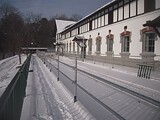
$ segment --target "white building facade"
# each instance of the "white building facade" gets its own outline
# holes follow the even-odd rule
[[[124,65],[128,66],[132,66],[136,67],[138,63],[143,64],[150,64],[156,66],[158,66],[160,59],[160,38],[152,27],[143,27],[146,21],[153,20],[159,16],[160,16],[160,0],[114,0],[95,11],[89,15],[85,17],[75,24],[66,29],[58,34],[62,37],[56,40],[63,42],[64,46],[64,50],[67,55],[77,55],[81,53],[81,49],[76,43],[72,41],[75,36],[84,36],[84,38],[88,39],[86,42],[86,59],[94,59],[98,61],[111,63]]]

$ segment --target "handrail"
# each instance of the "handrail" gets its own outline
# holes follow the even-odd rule
[[[21,111],[23,102],[23,99],[25,96],[26,81],[28,76],[29,68],[30,63],[31,55],[30,55],[23,64],[10,83],[2,95],[0,99],[0,120],[19,120],[20,118]]]
[[[125,120],[125,118],[124,118],[112,109],[108,106],[106,105],[97,98],[88,92],[87,90],[77,83],[75,83],[75,81],[70,78],[68,77],[70,76],[68,76],[64,73],[62,71],[58,71],[64,76],[71,82],[79,88],[89,96],[93,99],[99,104],[105,108],[105,109],[109,111],[118,118],[120,119],[118,120]],[[56,67],[47,60],[45,58],[45,64],[49,67],[53,67],[57,70],[59,68]],[[60,61],[59,62],[70,67],[74,69],[74,66],[71,66]],[[38,55],[40,59],[44,62],[44,60],[42,56],[40,55]],[[58,60],[54,59],[54,60],[58,62]]]

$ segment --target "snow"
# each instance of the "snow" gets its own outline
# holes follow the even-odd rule
[[[75,21],[71,21],[61,20],[55,20],[56,22],[57,29],[57,33],[59,33],[63,31],[64,29],[65,31],[65,27],[68,27],[66,26],[71,25],[77,23]]]
[[[20,65],[19,63],[19,59],[18,55],[11,57],[0,61],[0,96],[2,95],[6,88],[9,84],[18,71],[19,70],[19,66],[20,66],[23,64],[26,59],[26,55],[21,55],[22,64]]]
[[[90,77],[85,74],[79,72],[78,77],[78,84],[80,85],[97,98],[102,102],[104,103],[126,119],[138,119],[139,117],[143,118],[142,120],[148,119],[152,120],[153,118],[157,120],[158,120],[160,116],[159,109],[157,112],[157,107],[153,106],[142,100],[138,98],[128,94],[124,93],[109,85],[99,81],[94,78]],[[149,80],[141,78],[136,77],[136,74],[128,74],[131,72],[123,72],[116,70],[115,71],[110,68],[105,68],[105,69],[101,66],[96,65],[84,62],[78,61],[78,68],[82,69],[100,77],[102,77],[117,84],[121,85],[138,92],[147,96],[148,95],[153,98],[159,100],[159,92],[157,87],[155,91],[154,85],[155,86],[159,86],[159,84],[157,85],[151,80]],[[103,109],[96,103],[90,98],[82,93],[84,92],[79,89],[78,90],[78,99],[96,118],[97,119],[105,119],[109,118],[110,120],[114,119],[112,115],[111,115]],[[62,64],[60,64],[60,71],[61,71],[67,75],[71,80],[74,80],[74,70]],[[64,76],[60,75],[60,78],[63,83],[72,93],[73,95],[73,87]],[[74,60],[71,60],[65,57],[60,57],[60,60],[68,64],[68,63],[73,66],[74,66]],[[57,62],[52,62],[53,66],[57,66]],[[49,61],[51,60],[50,58]],[[109,74],[110,76],[107,75]],[[140,81],[142,82],[137,82]],[[148,85],[150,86],[145,86]]]
[[[88,61],[84,62],[80,61],[78,63],[78,67],[83,70],[87,71],[87,72],[95,74],[100,77],[117,84],[128,88],[139,93],[143,94],[156,100],[160,101],[160,79],[158,78],[154,79],[150,79],[140,78],[136,76],[137,69],[130,68],[130,69],[126,67],[115,66],[115,68],[111,68],[111,65],[104,65],[94,64]],[[74,62],[75,61],[64,57],[61,57],[61,61],[72,65]]]
[[[77,98],[78,102],[74,103],[74,89],[75,85],[73,84],[75,76],[75,70],[64,65],[60,63],[60,71],[66,74],[68,77],[67,79],[61,72],[59,77],[61,81],[58,81],[56,76],[57,72],[53,66],[57,67],[57,63],[54,59],[58,56],[51,57],[53,58],[46,57],[46,64],[35,55],[33,55],[31,60],[30,69],[34,72],[30,72],[28,77],[26,91],[26,96],[24,99],[21,116],[21,120],[78,120],[96,120],[116,120],[118,119],[112,112],[108,110],[102,105],[99,104],[101,102],[116,112],[123,117],[128,120],[138,119],[143,120],[159,120],[160,116],[159,108],[140,99],[131,95],[127,94],[120,90],[97,79],[80,72],[78,72],[78,78],[77,83],[82,87],[89,93],[99,100],[99,102],[94,99],[87,94],[79,88],[77,88]],[[160,83],[158,79],[145,79],[137,77],[134,70],[126,71],[130,68],[119,67],[111,68],[111,66],[105,66],[94,64],[89,61],[81,62],[83,61],[78,61],[78,68],[91,73],[98,76],[115,83],[121,85],[145,95],[149,95],[155,99],[159,100],[160,89],[159,88]],[[11,80],[14,75],[18,70],[18,56],[1,61],[0,62],[0,80],[1,84],[0,91],[2,91],[3,85],[8,86],[5,82]],[[60,60],[70,65],[74,66],[75,61],[67,58],[68,57],[60,57]],[[2,77],[6,74],[6,78],[2,82]],[[22,56],[23,62],[26,58],[26,55]]]
[[[27,80],[26,96],[24,100],[24,102],[21,116],[21,120],[36,119],[55,120],[72,120],[76,119],[79,115],[82,120],[86,118],[89,120],[94,120],[94,116],[93,118],[86,109],[79,102],[75,103],[73,101],[73,96],[61,82],[57,82],[57,79],[55,75],[49,71],[49,70],[42,62],[42,61],[35,56],[33,56],[32,59],[30,69],[33,69],[33,73],[29,73],[28,82]]]

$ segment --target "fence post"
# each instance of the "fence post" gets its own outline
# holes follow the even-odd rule
[[[75,57],[75,83],[74,96],[74,102],[78,101],[77,100],[77,57]]]
[[[45,51],[44,53],[44,65],[45,63]]]
[[[58,56],[58,72],[57,81],[59,81],[59,53]]]
[[[112,68],[114,68],[114,53],[112,56]]]

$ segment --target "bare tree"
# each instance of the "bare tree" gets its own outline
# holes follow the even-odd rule
[[[3,3],[0,7],[0,13],[1,17],[0,15],[1,18],[6,17],[12,13],[17,13],[18,15],[18,10],[13,6],[7,3]]]
[[[78,20],[82,19],[82,16],[77,14],[73,14],[70,19],[71,20],[76,21],[80,21]]]
[[[36,23],[40,21],[42,17],[42,14],[35,14],[32,12],[28,12],[25,16],[25,22],[29,24],[34,23]]]
[[[6,53],[13,53],[13,55],[16,53],[20,53],[20,48],[22,44],[22,32],[23,27],[24,23],[23,25],[23,20],[19,13],[17,9],[12,6],[8,4],[3,4],[0,8],[1,16],[1,20],[0,18],[1,24],[1,28],[0,32],[1,30],[0,38],[1,36],[1,41],[3,41],[1,46],[3,46],[3,51],[4,55]]]

